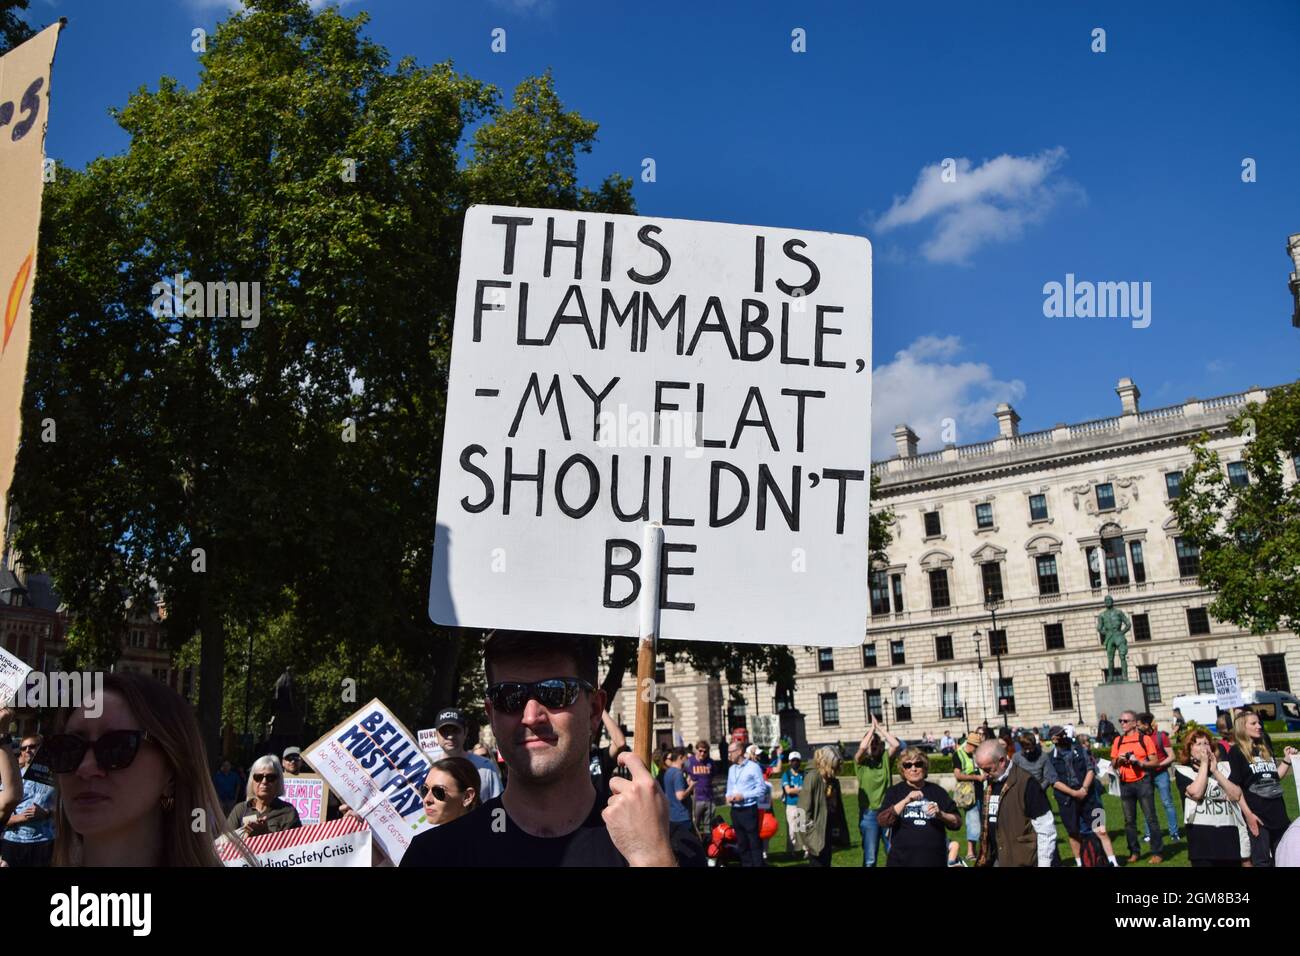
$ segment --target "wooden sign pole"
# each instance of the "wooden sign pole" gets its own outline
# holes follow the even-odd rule
[[[660,621],[660,597],[664,533],[661,525],[654,523],[646,526],[643,541],[643,566],[642,587],[639,597],[640,616],[634,730],[634,753],[648,768],[650,764],[653,708],[657,695],[655,680],[655,669]]]

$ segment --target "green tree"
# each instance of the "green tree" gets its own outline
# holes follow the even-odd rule
[[[1200,548],[1200,580],[1217,594],[1209,610],[1219,620],[1230,621],[1256,634],[1300,628],[1300,483],[1287,481],[1287,463],[1295,463],[1300,452],[1300,385],[1291,384],[1272,390],[1264,404],[1250,404],[1228,424],[1232,434],[1248,438],[1242,456],[1250,483],[1233,485],[1217,452],[1210,448],[1208,434],[1193,443],[1194,464],[1183,473],[1181,496],[1171,505],[1185,540]]]
[[[0,0],[0,56],[4,53],[33,36],[34,32],[19,15],[18,11],[26,11],[29,6],[29,0]]]
[[[165,596],[169,638],[177,648],[199,634],[199,712],[206,740],[215,743],[222,721],[228,654],[246,653],[248,632],[267,641],[266,673],[278,673],[275,653],[301,655],[321,668],[359,679],[358,699],[423,687],[426,710],[453,698],[459,686],[460,638],[430,625],[425,609],[461,221],[469,202],[523,202],[631,212],[630,181],[614,176],[592,192],[575,186],[576,152],[590,149],[596,125],[562,109],[549,75],[525,81],[508,109],[495,89],[441,64],[425,68],[389,55],[361,35],[366,17],[311,10],[305,0],[255,0],[215,30],[192,91],[165,77],[155,91],[140,89],[115,116],[131,137],[128,151],[64,173],[47,188],[23,440],[13,496],[19,511],[18,544],[31,565],[47,568],[77,617],[71,644],[81,661],[107,662],[117,653],[125,602]],[[185,314],[170,301],[172,275],[199,282],[257,283],[257,318]],[[225,718],[242,727],[243,694],[233,694]],[[43,419],[56,422],[57,441],[40,441]],[[284,634],[271,624],[291,611],[294,625]]]

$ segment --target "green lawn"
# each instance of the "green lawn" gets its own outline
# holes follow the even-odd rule
[[[857,796],[845,794],[845,813],[851,834],[852,847],[834,851],[831,865],[838,867],[860,867],[862,860],[861,836],[857,826],[858,805]],[[1121,865],[1125,865],[1128,854],[1127,840],[1124,836],[1123,810],[1119,799],[1107,795],[1102,799],[1107,815],[1106,826]],[[807,865],[805,861],[787,852],[788,841],[783,804],[774,807],[779,825],[778,834],[769,841],[768,865],[777,866]],[[1164,866],[1188,867],[1185,841],[1171,845],[1167,838],[1168,829],[1164,808],[1156,795],[1157,814],[1162,824],[1162,833],[1166,838],[1163,850]],[[1057,816],[1058,849],[1062,860],[1073,866],[1070,846]],[[1294,819],[1298,814],[1295,788],[1286,780],[1284,797],[1289,815]],[[1148,866],[1149,844],[1142,844],[1142,858],[1135,866]],[[960,841],[965,852],[964,828],[951,832],[951,838]],[[1172,795],[1180,811],[1180,834],[1182,830],[1180,797],[1175,785]],[[883,866],[885,855],[882,848],[877,857],[877,866]],[[1140,840],[1142,813],[1139,805],[1138,824]],[[721,807],[718,812],[729,819],[729,810]],[[1049,798],[1055,814],[1055,799]]]

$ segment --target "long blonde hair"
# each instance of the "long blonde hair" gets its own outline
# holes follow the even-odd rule
[[[257,863],[243,843],[229,830],[207,766],[206,750],[192,708],[178,693],[156,680],[130,671],[104,674],[103,692],[119,693],[150,738],[160,747],[174,779],[171,808],[163,811],[163,867],[223,866],[214,842],[223,836],[231,840],[250,866]],[[60,793],[52,864],[59,866],[81,866],[83,839],[71,827]],[[192,826],[198,809],[205,823],[196,833]],[[64,714],[60,726],[65,726],[73,711]]]
[[[813,766],[817,771],[829,796],[841,759],[839,753],[828,745],[815,750],[812,760]]]
[[[1265,758],[1272,759],[1272,753],[1269,744],[1267,734],[1263,733],[1263,721],[1257,715],[1250,711],[1246,711],[1237,715],[1233,722],[1233,734],[1235,743],[1242,754],[1249,759],[1257,753]],[[1261,730],[1261,736],[1258,743],[1251,739],[1246,728],[1246,721],[1253,716],[1260,720]]]

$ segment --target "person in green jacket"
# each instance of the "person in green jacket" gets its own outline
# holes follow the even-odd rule
[[[799,798],[799,808],[805,812],[804,844],[808,851],[813,866],[830,866],[832,852],[838,838],[841,842],[847,834],[842,798],[837,773],[842,759],[832,747],[821,747],[813,754],[812,767],[805,775]]]
[[[884,795],[892,784],[892,763],[901,746],[900,740],[879,724],[876,714],[871,714],[871,729],[864,736],[856,753],[854,770],[858,781],[859,828],[863,841],[863,867],[875,867],[879,842],[884,842],[886,852],[889,852],[889,831],[879,825],[877,817],[884,804]]]

